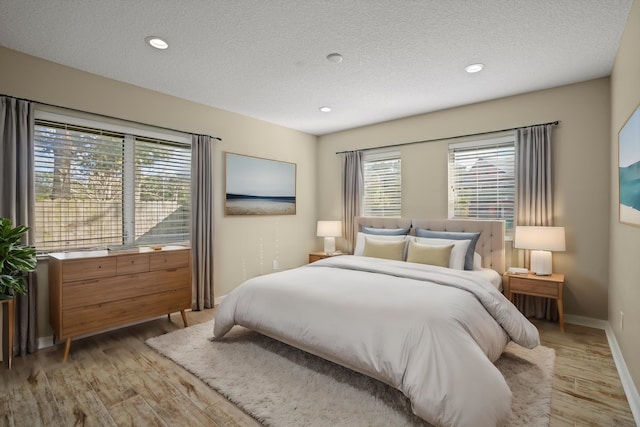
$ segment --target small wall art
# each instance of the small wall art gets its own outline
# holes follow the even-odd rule
[[[619,133],[619,220],[623,223],[640,227],[640,106],[638,106],[622,128]]]

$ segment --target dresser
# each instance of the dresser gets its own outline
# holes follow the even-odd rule
[[[180,312],[186,328],[185,309],[191,308],[191,248],[173,246],[155,250],[151,248],[141,248],[134,251],[97,251],[58,253],[49,254],[49,280],[50,320],[55,336],[59,339],[66,339],[64,361],[68,356],[72,338],[174,312]]]

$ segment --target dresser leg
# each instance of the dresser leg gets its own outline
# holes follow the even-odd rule
[[[184,327],[188,327],[188,325],[185,310],[180,310],[180,311],[182,318],[184,326]]]
[[[63,358],[63,362],[66,362],[70,351],[71,342],[72,338],[70,337],[66,338],[65,349]]]

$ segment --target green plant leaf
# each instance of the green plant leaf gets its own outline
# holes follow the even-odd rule
[[[36,251],[34,247],[22,243],[22,239],[29,229],[28,227],[22,226],[13,227],[11,221],[6,218],[0,218],[0,294],[11,294],[9,293],[25,294],[27,290],[25,277],[27,273],[35,270],[37,262],[36,257]]]

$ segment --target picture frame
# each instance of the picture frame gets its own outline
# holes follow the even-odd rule
[[[619,161],[618,165],[619,179],[619,221],[625,224],[640,227],[640,105],[637,107],[622,127],[619,133],[619,151],[618,155]]]
[[[268,215],[296,215],[296,164],[287,162],[225,152],[225,204],[224,208],[225,216]]]

